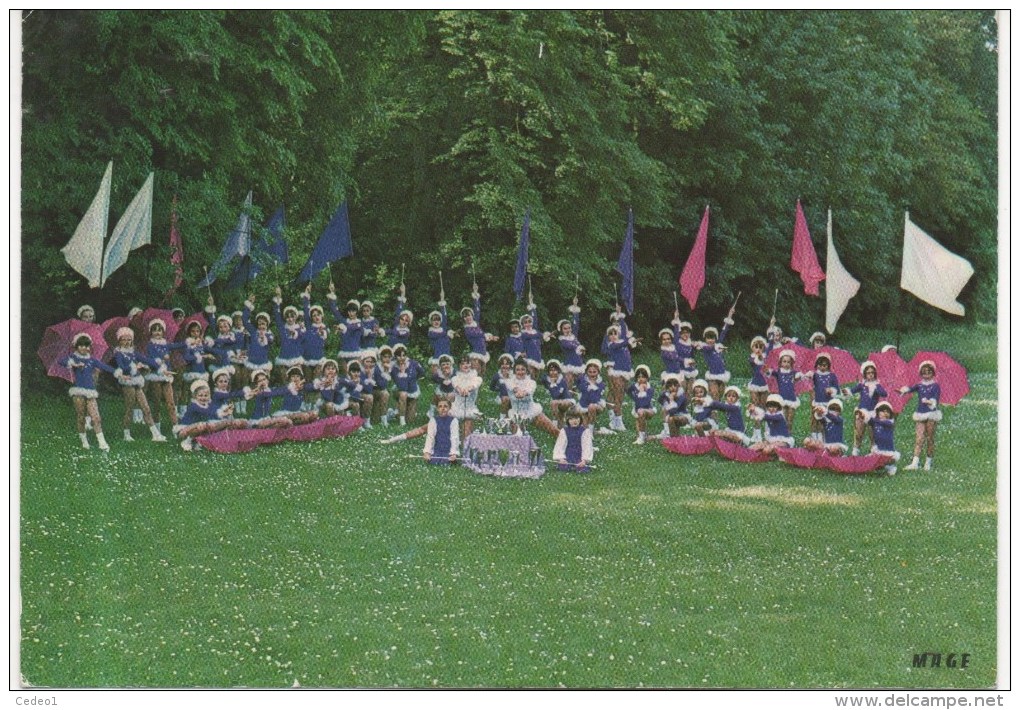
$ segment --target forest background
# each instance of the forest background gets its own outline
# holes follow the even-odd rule
[[[706,205],[711,206],[707,282],[698,302],[694,325],[717,325],[738,292],[743,292],[737,331],[762,332],[778,287],[781,324],[802,338],[824,322],[824,298],[807,298],[789,264],[795,202],[801,200],[824,268],[825,214],[832,208],[836,248],[846,268],[863,283],[840,325],[905,330],[936,328],[946,316],[897,289],[905,209],[921,228],[974,265],[976,273],[960,296],[970,321],[995,322],[997,283],[997,26],[992,11],[785,12],[751,11],[659,12],[587,11],[229,11],[33,11],[23,13],[22,200],[22,362],[30,362],[43,330],[88,301],[101,319],[159,302],[173,282],[168,233],[174,197],[184,244],[186,282],[170,304],[197,311],[208,294],[194,286],[217,255],[250,189],[259,221],[285,203],[291,263],[247,284],[265,301],[274,285],[291,282],[341,199],[349,200],[355,256],[331,267],[341,298],[372,298],[382,314],[393,306],[403,263],[411,307],[423,314],[437,300],[440,268],[451,307],[466,306],[474,265],[489,329],[497,333],[514,310],[512,285],[517,243],[525,210],[531,209],[531,278],[543,323],[561,317],[578,284],[585,309],[608,309],[629,207],[635,212],[635,330],[648,336],[671,317],[676,282]],[[89,205],[109,160],[114,161],[111,219],[116,219],[150,171],[156,172],[152,246],[143,247],[100,291],[91,291],[59,253]],[[221,278],[211,288],[222,308],[238,307],[245,294],[227,291]],[[43,380],[41,368],[26,369],[24,387]],[[320,302],[329,277],[322,274],[314,284]]]

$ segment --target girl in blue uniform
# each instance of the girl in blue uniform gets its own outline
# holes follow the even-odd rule
[[[560,320],[557,325],[557,332],[556,336],[563,358],[562,371],[567,381],[567,386],[572,389],[576,380],[584,374],[584,365],[583,356],[586,350],[579,340],[580,330],[580,309],[578,305],[578,298],[575,296],[568,310],[572,318]],[[552,339],[553,333],[545,333],[546,340]]]
[[[304,363],[303,356],[305,332],[304,326],[298,322],[298,310],[293,306],[288,306],[281,311],[282,298],[281,290],[278,286],[273,300],[273,315],[280,338],[280,349],[275,361],[274,373],[278,382],[285,382],[289,379],[286,374],[292,367],[302,367]]]
[[[435,413],[435,407],[440,400],[453,401],[454,395],[452,380],[454,376],[453,365],[454,361],[452,356],[448,354],[443,354],[438,359],[438,369],[434,370],[431,378],[434,384],[434,393],[428,415],[431,416]]]
[[[684,360],[678,352],[675,343],[676,336],[674,328],[662,328],[658,334],[660,346],[660,356],[663,366],[660,378],[663,383],[670,378],[682,379],[685,377],[684,370]]]
[[[784,349],[780,353],[778,370],[772,370],[766,367],[763,371],[765,376],[774,378],[777,383],[778,395],[782,404],[783,413],[787,421],[787,430],[791,432],[795,410],[799,407],[800,402],[795,390],[795,383],[803,377],[802,373],[794,370],[795,358],[795,352],[789,349]]]
[[[763,372],[766,360],[771,348],[769,343],[761,336],[756,336],[751,340],[749,362],[752,374],[748,385],[750,404],[759,408],[764,408],[769,389]],[[761,426],[756,424],[753,428],[751,440],[756,442],[762,440],[762,431]]]
[[[699,373],[696,367],[695,353],[697,344],[692,340],[692,326],[690,322],[679,320],[679,311],[675,311],[673,323],[674,329],[674,338],[673,343],[682,365],[681,373],[683,377],[681,384],[687,397],[691,397],[691,388]]]
[[[631,348],[635,347],[641,342],[629,334],[624,319],[619,319],[616,325],[610,326],[607,330],[605,348],[608,357],[612,360],[613,364],[608,370],[609,382],[609,404],[612,410],[610,418],[610,429],[617,431],[627,431],[622,416],[622,403],[626,386],[634,376],[631,354]]]
[[[91,356],[92,340],[88,335],[82,333],[75,336],[72,340],[74,351],[60,361],[61,365],[68,368],[72,373],[73,383],[69,391],[76,417],[76,426],[83,448],[90,449],[86,427],[86,417],[90,417],[92,427],[96,434],[99,450],[110,451],[102,429],[102,422],[98,408],[98,391],[96,386],[95,371],[100,370],[114,375],[114,368]]]
[[[862,381],[843,391],[846,396],[853,394],[860,395],[856,412],[863,412],[870,416],[874,415],[877,404],[884,398],[888,396],[888,392],[880,383],[877,376],[877,368],[874,362],[868,360],[861,364]],[[854,437],[852,455],[856,456],[860,455],[861,446],[866,436],[867,430],[864,418],[855,416],[854,423]]]
[[[821,441],[810,435],[804,442],[804,448],[813,451],[819,451],[823,450],[831,455],[841,455],[845,453],[847,448],[844,442],[844,420],[842,416],[842,403],[837,399],[832,399],[825,405],[813,405],[813,419],[819,422],[823,429],[823,437]]]
[[[730,327],[734,324],[733,317],[734,311],[732,307],[724,321],[721,333],[714,327],[706,327],[703,332],[703,341],[697,347],[705,361],[706,367],[705,379],[709,382],[709,394],[716,400],[721,399],[723,389],[730,379],[730,373],[726,368],[723,354],[726,348],[724,342]]]
[[[723,401],[713,401],[709,407],[714,411],[719,411],[724,413],[726,420],[726,428],[712,432],[715,436],[747,447],[752,443],[746,434],[742,408],[739,402],[741,395],[739,388],[732,386],[727,386],[723,394]]]
[[[572,408],[566,415],[566,425],[560,430],[554,447],[553,458],[558,465],[558,470],[579,473],[589,473],[594,454],[592,428],[584,424],[584,415],[582,410],[578,408]]]
[[[559,361],[551,358],[546,365],[546,372],[541,379],[541,384],[546,388],[551,398],[550,409],[557,422],[558,428],[563,428],[565,414],[576,406],[576,402],[571,394],[568,380],[564,375]]]
[[[765,410],[749,405],[749,415],[756,420],[764,421],[766,429],[764,441],[753,444],[751,449],[772,453],[776,448],[793,447],[795,443],[788,427],[786,418],[782,411],[784,404],[783,398],[777,394],[771,394],[767,397]]]
[[[602,362],[593,358],[588,360],[585,366],[585,376],[579,380],[577,386],[579,398],[578,405],[585,413],[585,425],[594,428],[599,414],[605,411],[607,404],[605,397],[606,383],[601,377]],[[611,429],[606,428],[604,433],[612,433]]]
[[[432,351],[432,356],[429,361],[433,376],[440,370],[440,358],[444,356],[451,357],[451,340],[455,334],[449,327],[445,299],[438,302],[440,310],[435,310],[429,313],[429,321],[430,325],[427,333]]]
[[[123,421],[124,441],[133,441],[130,430],[132,422],[132,410],[136,407],[142,410],[144,423],[149,427],[153,441],[160,442],[168,441],[155,425],[144,391],[144,371],[166,371],[158,362],[136,352],[134,348],[134,334],[130,327],[121,327],[117,332],[118,346],[114,351],[115,376],[120,384],[124,395],[125,411]]]
[[[232,329],[236,349],[230,357],[230,364],[234,369],[231,386],[236,390],[243,389],[247,381],[248,373],[246,366],[248,341],[249,336],[244,324],[243,312],[239,310],[231,313]],[[244,414],[244,402],[243,400],[234,407],[239,413]]]
[[[244,428],[248,424],[243,420],[222,419],[217,416],[217,410],[212,403],[211,391],[208,382],[203,380],[195,380],[190,384],[191,400],[179,422],[173,429],[174,435],[181,440],[181,448],[187,451],[192,451],[194,447],[193,438],[199,436],[213,433],[230,428]]]
[[[326,359],[326,348],[329,336],[329,329],[324,320],[324,311],[320,305],[311,305],[311,283],[301,294],[305,326],[302,352],[303,368],[306,381],[313,382],[321,375],[321,368]],[[306,404],[311,404],[310,399],[306,398]]]
[[[514,359],[510,354],[504,353],[497,359],[498,370],[492,377],[489,382],[489,389],[496,394],[496,398],[500,406],[501,415],[506,416],[509,411],[510,404],[507,386],[513,374],[513,365]]]
[[[633,444],[642,445],[647,441],[647,422],[656,412],[654,388],[650,381],[651,375],[649,368],[644,365],[639,365],[635,370],[635,381],[629,385],[626,392],[633,402],[632,413],[636,420],[637,437]]]
[[[401,426],[406,426],[408,422],[413,422],[416,416],[417,402],[420,395],[418,380],[424,375],[424,370],[420,363],[408,357],[406,346],[396,345],[393,350],[396,361],[391,370],[391,374],[398,400],[398,408],[399,422]]]
[[[282,394],[285,388],[271,389],[269,375],[266,370],[257,370],[252,373],[252,385],[243,389],[245,399],[253,402],[252,409],[249,420],[251,426],[257,428],[287,428],[294,424],[288,416],[277,416],[273,414],[273,398]]]
[[[323,415],[327,417],[341,414],[347,410],[349,405],[346,400],[345,393],[339,374],[339,365],[334,359],[326,359],[322,365],[321,375],[313,381],[313,387],[318,394],[317,409],[321,409]]]
[[[839,384],[837,376],[831,370],[831,360],[829,355],[823,353],[816,356],[814,370],[803,374],[812,379],[813,392],[812,409],[821,408],[825,411],[829,402],[839,394]],[[810,422],[811,438],[818,442],[822,442],[825,425],[823,419],[812,416]]]
[[[149,370],[144,375],[150,408],[156,428],[161,432],[161,412],[165,405],[171,427],[177,424],[178,416],[173,387],[173,373],[169,370],[171,350],[181,350],[185,347],[183,343],[169,343],[165,338],[165,324],[163,320],[156,318],[149,323],[149,337],[146,347],[146,355],[160,366],[157,370]]]
[[[389,334],[388,342],[391,347],[401,344],[406,347],[409,344],[411,332],[411,326],[413,322],[413,311],[406,309],[406,292],[405,285],[401,284],[394,319],[394,325]]]
[[[248,334],[247,350],[245,361],[249,381],[256,371],[264,371],[268,374],[272,366],[269,356],[269,349],[275,339],[273,334],[269,329],[270,320],[268,312],[259,312],[252,323],[251,314],[255,302],[254,295],[250,295],[244,306],[242,313],[242,321]]]
[[[286,372],[287,384],[272,391],[273,395],[281,397],[281,407],[272,415],[276,417],[286,417],[295,425],[306,424],[319,418],[316,410],[303,411],[303,406],[306,393],[314,390],[314,386],[305,382],[302,366],[293,366]]]
[[[430,417],[428,423],[410,431],[384,439],[382,443],[389,444],[422,436],[427,436],[422,456],[430,464],[447,464],[456,462],[459,456],[460,448],[460,433],[457,419],[451,414],[451,403],[443,399],[437,406],[435,415]]]
[[[243,390],[230,390],[232,374],[226,367],[212,371],[210,377],[212,384],[211,393],[211,401],[218,419],[234,419],[237,400],[242,400],[244,396]]]
[[[523,343],[524,358],[527,363],[532,378],[537,380],[545,366],[544,359],[541,351],[543,335],[538,329],[537,307],[535,303],[531,301],[528,305],[528,313],[520,317],[521,329],[520,336]]]
[[[461,311],[461,315],[464,322],[464,335],[470,347],[469,357],[472,365],[479,377],[484,378],[486,366],[490,359],[487,349],[487,344],[499,340],[496,336],[485,331],[481,324],[480,293],[476,290],[472,291],[473,308],[464,307]]]
[[[357,300],[351,299],[346,304],[343,316],[337,305],[337,296],[335,292],[335,287],[331,282],[327,296],[328,304],[337,323],[336,329],[341,333],[341,341],[338,359],[347,362],[360,358],[363,323],[358,314],[360,305]]]
[[[693,428],[698,436],[705,436],[719,427],[711,416],[713,399],[709,393],[709,386],[705,379],[697,379],[692,384],[692,392],[690,402]]]
[[[689,425],[691,421],[687,411],[687,398],[681,387],[681,378],[672,375],[665,380],[664,390],[659,397],[659,405],[663,412],[664,428],[660,438],[673,437],[678,436],[680,427]]]
[[[900,394],[914,392],[918,393],[918,403],[913,418],[915,425],[915,441],[912,462],[906,466],[904,470],[918,470],[921,451],[926,447],[926,458],[923,470],[931,470],[935,451],[935,436],[937,424],[942,418],[942,412],[939,408],[941,394],[940,385],[935,381],[936,369],[934,361],[926,360],[919,365],[920,382],[912,386],[900,388]]]
[[[895,448],[894,434],[895,430],[894,410],[888,402],[881,402],[876,405],[874,417],[861,412],[857,412],[857,417],[866,420],[871,427],[873,440],[872,453],[886,455],[892,457],[893,462],[885,466],[885,472],[889,475],[894,475],[897,470],[896,464],[899,460],[901,455]]]
[[[369,426],[380,424],[388,426],[387,410],[390,396],[387,388],[390,382],[389,363],[383,368],[375,356],[367,353],[362,358],[363,371],[366,382],[371,383],[371,405],[368,417]],[[381,358],[383,352],[391,352],[388,346],[384,346],[378,349]]]
[[[378,351],[376,343],[376,337],[385,337],[385,332],[380,325],[378,320],[373,315],[374,309],[374,305],[370,300],[365,300],[360,305],[360,313],[362,325],[362,332],[360,344],[361,357],[370,354],[374,357],[377,356]]]

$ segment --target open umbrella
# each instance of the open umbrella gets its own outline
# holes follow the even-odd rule
[[[827,346],[812,350],[811,370],[814,368],[814,360],[820,354],[824,353],[830,358],[831,370],[837,377],[841,385],[858,381],[860,377],[860,364],[848,350]]]
[[[765,367],[771,370],[778,370],[781,351],[790,350],[794,353],[794,371],[803,372],[813,369],[815,353],[813,349],[792,342],[772,350],[766,359]],[[811,390],[813,385],[809,379],[802,378],[795,383],[795,391],[798,395]],[[774,378],[767,378],[770,392],[776,393],[778,389]]]
[[[939,351],[919,351],[912,359],[908,365],[913,378],[906,386],[912,385],[919,381],[919,369],[922,362],[929,361],[934,363],[936,370],[936,381],[938,382],[941,394],[940,400],[941,404],[954,405],[970,392],[969,383],[966,369],[947,353]]]
[[[717,437],[712,437],[717,451],[721,455],[726,458],[735,461],[749,463],[754,463],[765,462],[771,460],[771,456],[763,451],[751,449],[740,444]]]
[[[897,414],[901,412],[905,404],[909,400],[909,396],[899,394],[899,388],[913,383],[916,379],[912,373],[908,364],[899,354],[897,350],[889,350],[885,352],[870,352],[867,358],[875,364],[879,381],[888,392],[887,400]]]
[[[818,453],[802,448],[777,448],[776,453],[780,460],[788,464],[801,468],[817,468]]]
[[[715,449],[713,438],[708,437],[686,436],[680,436],[678,437],[672,437],[661,440],[662,445],[670,451],[677,454],[686,455],[698,455],[705,454]]]
[[[863,456],[832,456],[827,453],[823,452],[818,454],[816,467],[823,468],[837,473],[851,475],[858,475],[874,471],[892,462],[892,457],[881,454],[870,454]]]
[[[73,350],[73,343],[76,336],[83,333],[92,338],[92,358],[101,359],[108,347],[104,338],[103,325],[99,323],[89,323],[73,318],[48,327],[36,352],[46,368],[47,375],[64,379],[70,382],[75,381],[69,369],[58,364],[58,361],[70,354]]]

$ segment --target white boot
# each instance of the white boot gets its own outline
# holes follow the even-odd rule
[[[854,456],[860,456],[860,450],[857,446],[852,449],[851,455]]]
[[[399,422],[400,426],[406,426],[406,417],[402,415],[399,418]]]
[[[906,471],[907,470],[919,470],[919,458],[915,456],[912,458],[911,463],[904,467]]]
[[[192,437],[185,437],[181,442],[181,448],[186,451],[192,451],[193,447],[192,442]]]
[[[90,445],[86,433],[82,432],[79,435],[83,449],[90,449]]]
[[[387,414],[383,414],[380,419],[382,426],[387,427],[389,426],[389,415]]]
[[[109,452],[110,448],[105,438],[104,434],[100,432],[101,433],[97,433],[98,446],[100,450]]]
[[[887,475],[892,476],[896,474],[897,468],[895,464],[890,464],[885,466],[885,471]],[[909,467],[904,468],[910,468]]]
[[[92,420],[91,416],[86,416],[85,421],[85,430],[88,431],[92,430],[93,428]]]
[[[157,424],[150,425],[150,431],[152,434],[152,441],[157,442],[165,442],[167,441],[166,437],[162,435]]]
[[[924,466],[924,471],[928,471],[932,470],[933,462],[933,458],[931,457],[927,457]]]
[[[634,442],[635,445],[642,445],[646,443],[646,432],[639,432],[637,438]]]
[[[135,441],[134,440],[129,429],[124,429],[123,434],[124,441],[131,442]]]
[[[142,410],[135,408],[132,415],[133,419],[133,423],[143,423],[144,420]]]

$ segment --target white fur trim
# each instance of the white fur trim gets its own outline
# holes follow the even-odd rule
[[[898,462],[901,457],[901,453],[897,451],[889,451],[879,450],[877,447],[873,446],[870,453],[892,457],[893,461]]]
[[[767,385],[763,385],[749,384],[748,387],[749,392],[753,392],[757,393],[770,391]]]
[[[922,413],[915,412],[912,417],[915,422],[933,421],[938,422],[942,420],[942,410],[935,410],[930,412]]]
[[[71,387],[68,392],[71,397],[82,397],[88,399],[98,399],[98,391],[94,389],[90,389],[78,387]]]
[[[207,380],[196,380],[190,383],[189,391],[193,394],[203,387],[208,388],[209,386]]]
[[[608,375],[611,377],[618,377],[626,380],[630,380],[634,378],[634,370],[622,371],[611,367],[608,371]]]
[[[149,373],[143,376],[146,382],[173,382],[173,374],[167,374]]]
[[[764,438],[766,442],[771,443],[786,443],[788,447],[795,447],[795,442],[792,436],[788,436],[784,437],[780,436],[774,436],[766,435]]]
[[[479,360],[485,363],[488,363],[492,357],[487,353],[480,353],[472,352],[467,356],[473,360]]]
[[[731,373],[728,371],[720,374],[706,373],[705,378],[710,381],[725,383],[728,383],[731,377]]]
[[[788,408],[795,409],[799,408],[800,404],[800,399],[794,400],[787,400],[783,399],[782,402],[783,406]]]
[[[544,361],[538,361],[526,358],[525,357],[525,361],[528,365],[537,369],[544,369],[545,365]]]
[[[739,437],[741,444],[745,446],[750,446],[751,442],[749,437],[743,432],[735,430],[729,428],[721,429],[722,432]]]
[[[299,356],[294,358],[284,358],[276,357],[275,363],[277,366],[290,367],[303,365],[305,361],[303,357]]]
[[[209,378],[209,373],[185,372],[183,375],[183,382],[188,383],[198,381],[208,382]]]
[[[262,372],[269,372],[272,368],[272,364],[268,362],[266,363],[256,364],[248,360],[245,360],[244,364],[247,369],[252,373],[261,371]]]

